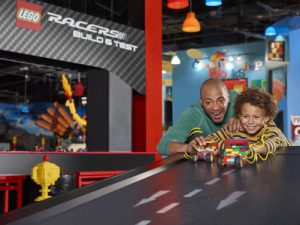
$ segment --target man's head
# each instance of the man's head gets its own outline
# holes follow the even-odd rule
[[[218,123],[222,123],[224,119],[224,117],[227,111],[229,102],[230,100],[228,92],[226,86],[221,80],[215,79],[209,79],[204,82],[201,87],[200,92],[200,102],[203,107],[203,108],[207,115],[211,118],[213,122]]]

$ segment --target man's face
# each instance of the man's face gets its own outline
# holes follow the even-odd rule
[[[224,88],[220,86],[207,86],[202,89],[201,103],[204,109],[207,114],[212,120],[212,121],[216,123],[220,123],[223,122],[225,114],[226,114],[229,102],[229,98],[228,93],[225,88]]]

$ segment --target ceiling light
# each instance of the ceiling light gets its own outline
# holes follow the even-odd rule
[[[225,66],[227,70],[231,71],[234,67],[234,65],[233,64],[228,62],[228,64],[227,62]]]
[[[285,41],[285,39],[283,35],[277,35],[275,39],[275,41]]]
[[[265,36],[275,36],[277,32],[276,33],[276,29],[272,26],[270,26],[266,28],[265,32]]]
[[[190,12],[188,12],[186,17],[182,25],[182,31],[187,32],[199,32],[201,28],[200,24],[196,17],[194,12],[192,12],[192,2],[193,1],[189,0],[190,10]]]
[[[181,62],[178,56],[176,55],[175,54],[172,58],[171,63],[173,65],[179,65]]]
[[[173,9],[181,9],[185,8],[189,6],[189,4],[188,0],[168,0],[167,3],[167,7]]]
[[[188,12],[186,18],[183,23],[182,28],[183,31],[186,32],[199,32],[201,28],[200,24],[196,17],[195,18],[195,13],[193,12]]]
[[[222,5],[222,0],[206,0],[205,3],[206,6],[218,6]]]

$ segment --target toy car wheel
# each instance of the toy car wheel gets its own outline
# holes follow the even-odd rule
[[[194,155],[193,158],[194,162],[197,162],[198,159],[197,155]]]
[[[213,162],[213,154],[209,154],[208,156],[207,154],[206,160],[209,162]]]
[[[217,159],[217,164],[220,168],[221,167],[223,166],[222,157],[223,156],[219,156]]]
[[[241,158],[239,157],[235,157],[234,161],[235,163],[236,168],[242,168],[243,167],[243,163]]]

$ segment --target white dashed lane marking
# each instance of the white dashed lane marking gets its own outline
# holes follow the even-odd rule
[[[167,212],[175,207],[179,205],[179,203],[177,202],[173,203],[172,203],[165,207],[161,209],[156,212],[158,214],[162,214]]]
[[[223,175],[228,175],[234,172],[234,169],[230,169],[232,170],[229,170],[223,173]]]
[[[196,189],[192,191],[185,195],[184,196],[185,198],[189,198],[192,197],[198,193],[202,191],[202,189]]]
[[[150,220],[145,220],[141,221],[135,225],[146,225],[150,223],[152,221]]]
[[[205,183],[205,185],[212,185],[218,182],[221,178],[215,178]]]

